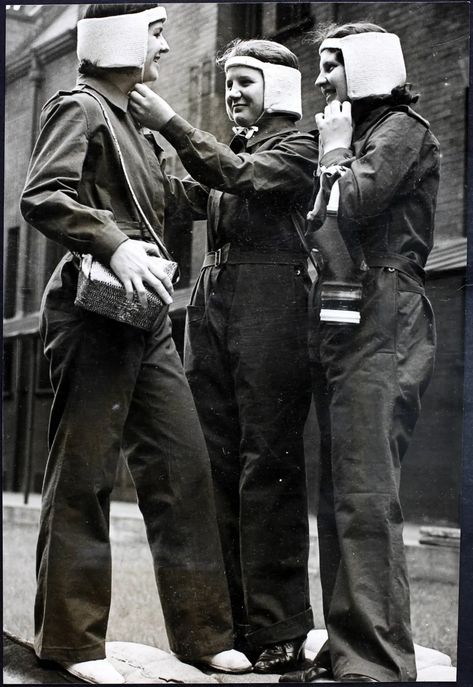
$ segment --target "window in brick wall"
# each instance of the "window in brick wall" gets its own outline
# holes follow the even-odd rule
[[[196,65],[190,67],[189,74],[189,97],[190,101],[196,100],[199,96],[199,80],[200,66],[194,66]]]
[[[210,94],[212,89],[212,62],[209,60],[204,60],[202,67],[202,80],[201,95],[206,96]]]
[[[43,351],[43,347],[40,345],[36,345],[36,384],[35,393],[43,395],[52,395],[52,388],[50,380],[49,363]]]
[[[46,248],[45,263],[43,281],[45,287],[49,279],[52,274],[58,263],[65,253],[65,248],[53,241],[47,240]]]
[[[15,352],[15,347],[16,341],[11,339],[5,339],[3,346],[3,397],[7,398],[11,396],[13,392],[14,380]]]
[[[305,29],[312,25],[313,21],[311,7],[313,3],[291,3],[281,2],[276,4],[275,30],[272,35],[281,37],[295,33],[303,28]]]
[[[4,266],[4,318],[8,319],[14,317],[16,313],[16,303],[18,284],[19,238],[20,240],[20,230],[17,225],[16,227],[12,227],[7,230],[5,263]]]
[[[310,3],[278,3],[276,7],[276,30],[282,30],[287,28],[288,26],[298,24],[303,21],[308,17],[310,17]]]
[[[201,67],[196,65],[189,67],[189,118],[194,120],[198,117],[199,109],[200,87],[200,73]]]
[[[241,30],[240,34],[242,38],[252,38],[261,37],[262,31],[262,22],[263,20],[262,3],[246,3],[241,5],[240,5],[243,15],[241,19]]]

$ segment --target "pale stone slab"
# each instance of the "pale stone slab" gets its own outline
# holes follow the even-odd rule
[[[317,654],[327,639],[327,631],[323,629],[314,629],[309,632],[306,639],[305,648],[305,657],[310,660],[314,659]]]
[[[420,682],[456,682],[457,676],[456,668],[443,665],[439,665],[426,668],[418,672],[417,681]]]
[[[416,664],[418,675],[418,681],[456,681],[456,669],[452,667],[451,660],[449,656],[439,651],[426,647],[414,644]],[[310,660],[315,657],[327,639],[327,631],[322,629],[315,629],[308,632],[305,648],[305,657]]]
[[[118,671],[123,675],[127,684],[158,683],[187,683],[191,684],[218,683],[218,681],[195,667],[180,661],[175,656],[157,648],[136,643],[128,642],[106,642],[106,653],[107,657]]]
[[[160,683],[223,684],[277,683],[280,675],[260,675],[249,673],[241,675],[203,672],[193,666],[181,662],[173,655],[158,648],[130,642],[108,642],[106,646],[107,656],[114,666],[124,677],[127,684]],[[66,676],[65,672],[37,662],[31,643],[4,634],[4,684],[61,684],[80,681]],[[447,655],[432,649],[415,645],[418,674],[417,682],[456,682],[456,671]],[[327,634],[325,630],[312,630],[308,636],[309,651],[314,655],[326,640]],[[320,679],[316,682],[334,683],[334,681]]]
[[[417,671],[419,672],[422,670],[436,666],[447,667],[451,668],[452,664],[449,656],[439,651],[429,648],[414,644]]]

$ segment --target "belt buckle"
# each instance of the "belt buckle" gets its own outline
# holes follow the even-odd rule
[[[220,266],[222,262],[222,249],[220,248],[216,250],[214,254],[214,261],[215,259],[214,266],[216,267]]]

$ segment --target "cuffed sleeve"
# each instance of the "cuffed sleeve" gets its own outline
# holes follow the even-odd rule
[[[327,167],[336,164],[343,164],[344,161],[353,157],[353,154],[351,150],[346,148],[337,148],[323,155],[320,161],[320,165]]]

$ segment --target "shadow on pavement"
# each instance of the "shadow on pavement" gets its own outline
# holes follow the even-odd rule
[[[3,630],[3,684],[67,684],[76,683],[84,684],[80,680],[71,678],[70,679],[51,663],[45,663],[40,664],[35,654],[33,646],[29,643]]]

